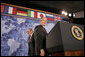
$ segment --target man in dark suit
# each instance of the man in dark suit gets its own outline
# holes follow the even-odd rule
[[[47,33],[45,29],[45,27],[47,23],[47,18],[42,18],[41,17],[40,22],[41,25],[36,26],[34,30],[34,35],[35,47],[35,55],[38,56],[45,56],[46,54],[46,37]]]
[[[32,56],[34,55],[34,38],[33,31],[30,27],[27,32],[28,32],[29,38],[28,38],[29,50],[29,54],[27,55]]]

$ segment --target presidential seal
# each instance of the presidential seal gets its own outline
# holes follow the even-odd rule
[[[78,40],[82,40],[84,37],[83,31],[77,26],[72,26],[71,31],[73,36]]]

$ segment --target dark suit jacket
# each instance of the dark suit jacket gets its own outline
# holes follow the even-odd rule
[[[33,56],[34,54],[34,35],[32,35],[30,40],[32,41],[29,43],[29,56]]]
[[[47,33],[45,29],[45,27],[44,29],[42,25],[39,25],[35,27],[34,31],[34,35],[35,47],[35,55],[38,56],[40,55],[40,50],[42,49],[46,50],[46,37]]]

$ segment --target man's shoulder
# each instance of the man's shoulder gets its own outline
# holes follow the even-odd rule
[[[42,28],[42,25],[39,25],[35,27],[35,29],[40,28]]]

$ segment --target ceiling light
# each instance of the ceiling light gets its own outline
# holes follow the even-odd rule
[[[69,14],[70,18],[72,15],[70,12]]]
[[[75,17],[75,14],[73,14],[73,17]]]
[[[65,11],[60,12],[65,15],[69,14]]]
[[[60,12],[63,14],[65,14],[65,11]]]
[[[65,11],[65,15],[68,15],[67,11],[66,13]]]

